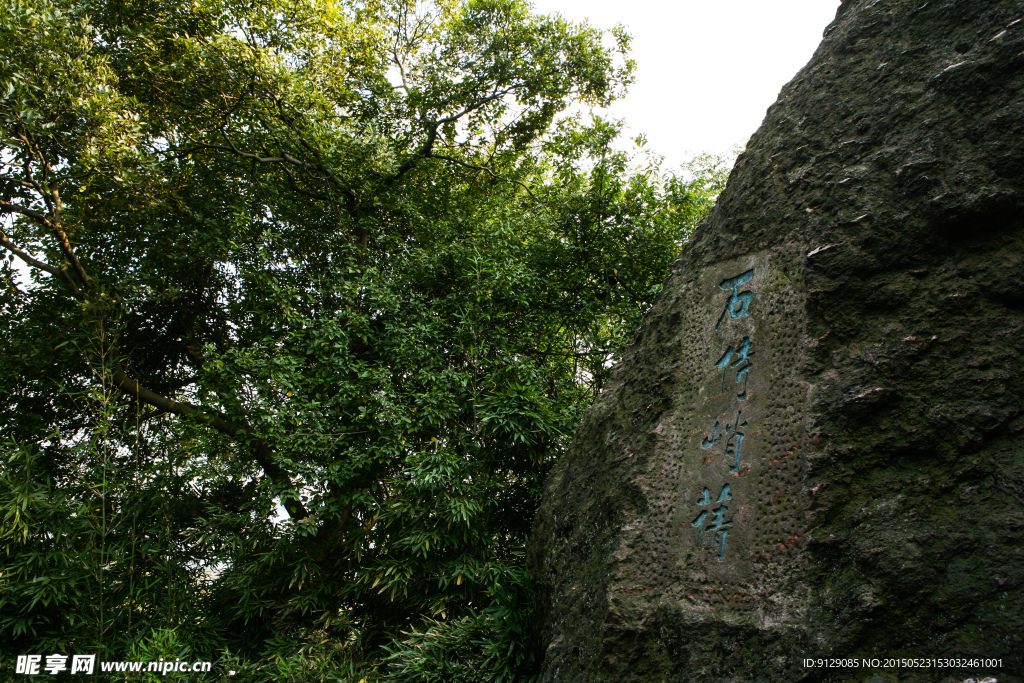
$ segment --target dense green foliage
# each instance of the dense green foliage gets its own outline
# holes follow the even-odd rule
[[[524,638],[530,599],[521,558],[543,478],[654,297],[687,232],[707,210],[724,177],[714,159],[696,168],[697,182],[686,182],[616,150],[617,124],[565,116],[570,104],[607,104],[629,82],[628,37],[616,32],[611,50],[594,29],[536,15],[518,0],[475,0],[463,3],[223,2],[16,0],[0,20],[1,232],[0,353],[0,657],[6,666],[24,652],[98,653],[101,659],[176,657],[216,661],[215,671],[237,670],[242,680],[506,681],[531,669]]]

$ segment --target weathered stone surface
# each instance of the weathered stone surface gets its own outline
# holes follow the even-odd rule
[[[538,619],[544,681],[958,681],[985,673],[1003,682],[1024,680],[1024,276],[1024,4],[1019,0],[847,0],[810,64],[785,88],[739,161],[716,209],[688,245],[614,378],[550,477],[529,558],[542,599]],[[815,669],[802,666],[805,657],[1001,657],[1001,665],[942,670]]]

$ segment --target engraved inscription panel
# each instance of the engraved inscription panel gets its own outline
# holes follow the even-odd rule
[[[763,607],[784,581],[780,573],[765,568],[788,564],[800,546],[804,525],[804,451],[807,439],[806,411],[807,387],[799,378],[800,345],[804,343],[805,316],[800,254],[778,250],[737,259],[710,267],[675,294],[693,315],[684,316],[676,339],[677,361],[672,371],[674,386],[673,403],[646,436],[656,440],[645,471],[632,481],[646,501],[643,511],[630,518],[615,553],[612,605],[625,606],[630,600],[667,600],[682,605],[719,604],[741,611]]]

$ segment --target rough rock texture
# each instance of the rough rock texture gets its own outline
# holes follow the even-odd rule
[[[1024,103],[1024,3],[1019,0],[846,0],[812,61],[783,91],[738,162],[718,205],[682,254],[624,361],[549,479],[529,558],[542,600],[538,620],[543,681],[957,681],[988,674],[1003,683],[1024,680]],[[885,666],[889,658],[1001,658],[956,669]],[[805,668],[802,659],[819,657],[858,658],[858,668]]]

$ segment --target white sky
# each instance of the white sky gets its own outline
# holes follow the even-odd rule
[[[611,116],[626,119],[630,138],[642,133],[648,137],[648,148],[665,157],[668,164],[675,166],[699,152],[727,153],[732,146],[745,143],[762,122],[766,109],[775,101],[780,90],[812,56],[828,23],[834,18],[840,0],[533,0],[537,12],[548,14],[559,13],[572,22],[587,20],[594,28],[607,29],[621,22],[633,37],[632,57],[637,61],[636,81],[625,98],[611,107]]]

